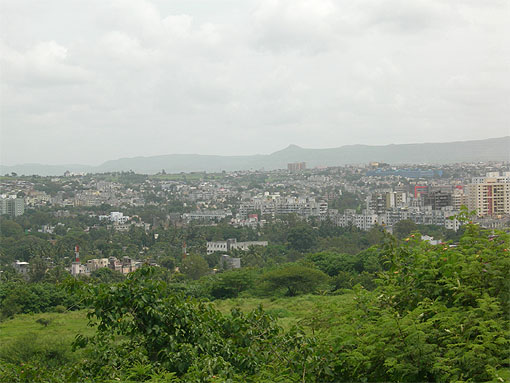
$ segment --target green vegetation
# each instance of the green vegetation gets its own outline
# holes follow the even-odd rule
[[[81,235],[67,233],[56,240],[65,243],[80,239],[89,251],[116,252],[119,238],[137,251],[146,247],[165,267],[144,267],[126,277],[103,269],[82,280],[67,278],[55,268],[48,272],[33,272],[26,281],[7,269],[0,284],[0,382],[141,382],[276,382],[405,381],[409,382],[484,381],[504,381],[510,377],[510,235],[505,231],[489,231],[468,223],[459,241],[433,246],[420,240],[420,233],[404,222],[397,230],[397,238],[377,229],[364,233],[352,228],[342,229],[325,222],[313,225],[287,218],[268,225],[260,233],[263,238],[272,238],[272,246],[235,253],[242,258],[244,269],[209,274],[209,270],[219,264],[217,256],[204,254],[204,249],[183,257],[171,250],[184,239],[198,248],[207,239],[222,237],[250,238],[255,233],[249,229],[192,226],[161,231],[158,240],[142,231],[133,231],[126,237],[100,230]],[[8,222],[6,233],[1,240],[14,246],[28,236]],[[86,311],[68,311],[81,307]]]

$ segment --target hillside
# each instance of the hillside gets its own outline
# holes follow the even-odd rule
[[[98,166],[80,165],[56,165],[26,164],[10,166],[0,166],[0,174],[15,172],[19,174],[60,175],[67,170],[74,172],[92,172],[96,173],[116,171],[127,171],[132,170],[138,173],[155,174],[163,169],[168,173],[191,172],[201,171],[212,172],[244,170],[257,170],[261,169],[270,170],[286,168],[288,162],[306,162],[308,167],[312,168],[318,166],[337,166],[375,161],[397,164],[407,163],[412,164],[442,164],[466,162],[491,161],[510,161],[510,136],[502,137],[483,140],[463,141],[444,143],[429,143],[407,144],[377,146],[359,145],[351,145],[325,149],[308,149],[293,145],[268,155],[223,156],[217,155],[183,154],[175,154],[156,156],[124,158],[108,161]]]

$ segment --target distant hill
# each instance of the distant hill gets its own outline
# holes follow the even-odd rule
[[[286,168],[288,162],[306,162],[309,168],[320,166],[336,166],[349,164],[366,163],[373,161],[383,162],[393,164],[443,164],[465,162],[490,161],[510,161],[510,136],[480,140],[439,143],[404,144],[379,146],[357,145],[350,145],[327,149],[307,149],[292,145],[280,151],[267,155],[228,156],[188,154],[174,154],[158,156],[124,158],[108,161],[98,166],[78,165],[54,165],[26,164],[10,166],[0,166],[0,174],[4,174],[14,172],[18,174],[61,175],[67,170],[74,172],[92,172],[127,171],[132,170],[138,173],[154,174],[164,169],[168,173],[201,171],[212,172],[240,170],[253,170],[264,169],[269,170]]]

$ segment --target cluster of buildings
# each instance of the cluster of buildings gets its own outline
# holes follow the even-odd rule
[[[406,186],[398,185],[391,189],[374,192],[368,194],[365,201],[365,208],[360,212],[348,209],[341,213],[335,210],[330,210],[325,219],[330,219],[338,225],[344,227],[352,225],[366,231],[377,225],[390,227],[403,220],[411,220],[417,224],[442,226],[455,231],[460,227],[460,222],[452,217],[458,214],[462,206],[466,206],[469,211],[475,211],[480,222],[494,228],[496,220],[502,225],[510,219],[510,172],[490,172],[486,176],[478,177],[473,177],[468,185],[454,184],[443,185],[430,182],[423,182],[411,184]]]
[[[318,217],[326,215],[328,210],[328,202],[323,200],[316,200],[314,197],[308,196],[295,197],[291,196],[284,197],[277,192],[272,194],[268,192],[253,197],[249,201],[241,203],[239,207],[239,216],[244,218],[255,212],[263,216],[273,216],[285,214],[295,214],[304,218],[313,217]]]
[[[78,245],[76,246],[75,253],[75,259],[72,263],[70,270],[71,275],[75,276],[82,275],[88,276],[93,272],[102,268],[108,268],[114,271],[120,272],[122,274],[127,274],[136,270],[142,266],[143,262],[133,260],[129,257],[125,256],[120,260],[115,257],[92,259],[83,264],[80,262]]]
[[[24,209],[42,206],[70,209],[72,213],[91,206],[111,206],[114,211],[108,215],[98,215],[99,220],[107,223],[116,230],[126,231],[133,225],[147,229],[152,225],[183,225],[194,223],[213,225],[221,221],[235,226],[256,228],[281,215],[294,214],[304,219],[312,218],[329,219],[341,226],[353,225],[365,230],[379,224],[390,227],[400,220],[409,219],[421,224],[433,224],[453,228],[458,226],[448,218],[458,212],[462,204],[477,212],[479,221],[491,227],[495,226],[494,220],[505,220],[509,215],[509,163],[483,163],[414,167],[408,165],[396,166],[378,163],[316,169],[307,169],[305,162],[287,163],[287,170],[263,171],[243,171],[212,175],[204,173],[172,178],[140,176],[136,182],[125,183],[108,181],[100,175],[57,177],[50,179],[51,187],[36,185],[37,180],[18,179],[3,181],[0,186],[11,195],[24,195],[24,198],[1,196],[1,213],[15,217],[23,213]],[[165,217],[155,218],[148,224],[118,212],[122,209],[150,206],[175,206]],[[360,201],[358,206],[343,206],[337,202],[347,193]],[[41,228],[45,233],[53,231]]]
[[[187,222],[196,221],[214,221],[216,222],[232,216],[232,212],[227,209],[219,209],[217,210],[198,210],[193,212],[187,213],[182,214],[182,218]]]

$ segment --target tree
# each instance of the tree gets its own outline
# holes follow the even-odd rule
[[[198,279],[208,273],[209,269],[207,261],[202,257],[198,255],[190,255],[182,261],[182,264],[180,268],[180,271],[192,279]]]
[[[397,238],[402,239],[410,235],[410,234],[418,229],[417,225],[412,221],[410,220],[403,220],[396,223],[393,227],[393,233]]]
[[[317,234],[313,228],[307,225],[300,225],[289,230],[288,239],[290,249],[291,248],[298,251],[305,252],[310,250],[316,246],[317,242]]]
[[[136,381],[149,381],[154,373],[166,376],[155,381],[207,382],[220,381],[249,381],[254,382],[291,381],[332,381],[327,368],[329,354],[320,350],[315,341],[296,328],[286,333],[260,308],[247,314],[234,308],[229,315],[223,315],[212,306],[178,294],[168,293],[167,284],[154,279],[154,268],[144,267],[129,275],[125,281],[114,286],[82,284],[75,281],[69,283],[70,291],[80,293],[86,305],[91,308],[89,319],[96,332],[92,337],[78,335],[74,347],[89,347],[88,357],[80,362],[82,373],[96,381],[134,381],[130,379],[136,366]]]
[[[171,271],[174,271],[175,267],[175,259],[169,256],[166,256],[160,260],[159,263],[161,266],[166,268]]]
[[[31,282],[38,282],[42,281],[45,277],[47,269],[47,265],[44,259],[43,260],[40,256],[36,256],[31,258],[30,263],[30,274],[29,272]]]
[[[21,226],[17,223],[11,220],[5,219],[1,219],[0,226],[0,235],[3,237],[19,237],[23,234],[23,230]]]
[[[414,237],[397,247],[394,242],[388,242],[383,250],[385,270],[379,272],[378,285],[375,291],[369,292],[360,288],[356,289],[355,303],[346,312],[343,326],[338,328],[335,349],[342,355],[336,367],[345,381],[505,381],[504,377],[508,372],[508,361],[510,349],[508,313],[510,309],[510,254],[510,237],[508,233],[486,231],[475,225],[468,224],[464,235],[456,247],[445,245],[433,246]]]
[[[238,296],[240,292],[244,291],[252,287],[254,282],[253,272],[246,270],[234,270],[218,274],[212,284],[211,291],[211,295],[216,298],[234,298]]]
[[[110,283],[119,282],[125,279],[124,275],[117,271],[115,271],[107,267],[106,267],[95,270],[90,275],[93,280],[96,280],[101,283]]]
[[[312,293],[322,284],[328,280],[328,276],[326,274],[319,270],[297,264],[289,264],[272,271],[270,271],[263,275],[262,279],[267,285],[268,290],[273,291],[276,289],[286,289],[286,296],[293,296],[304,293]]]

